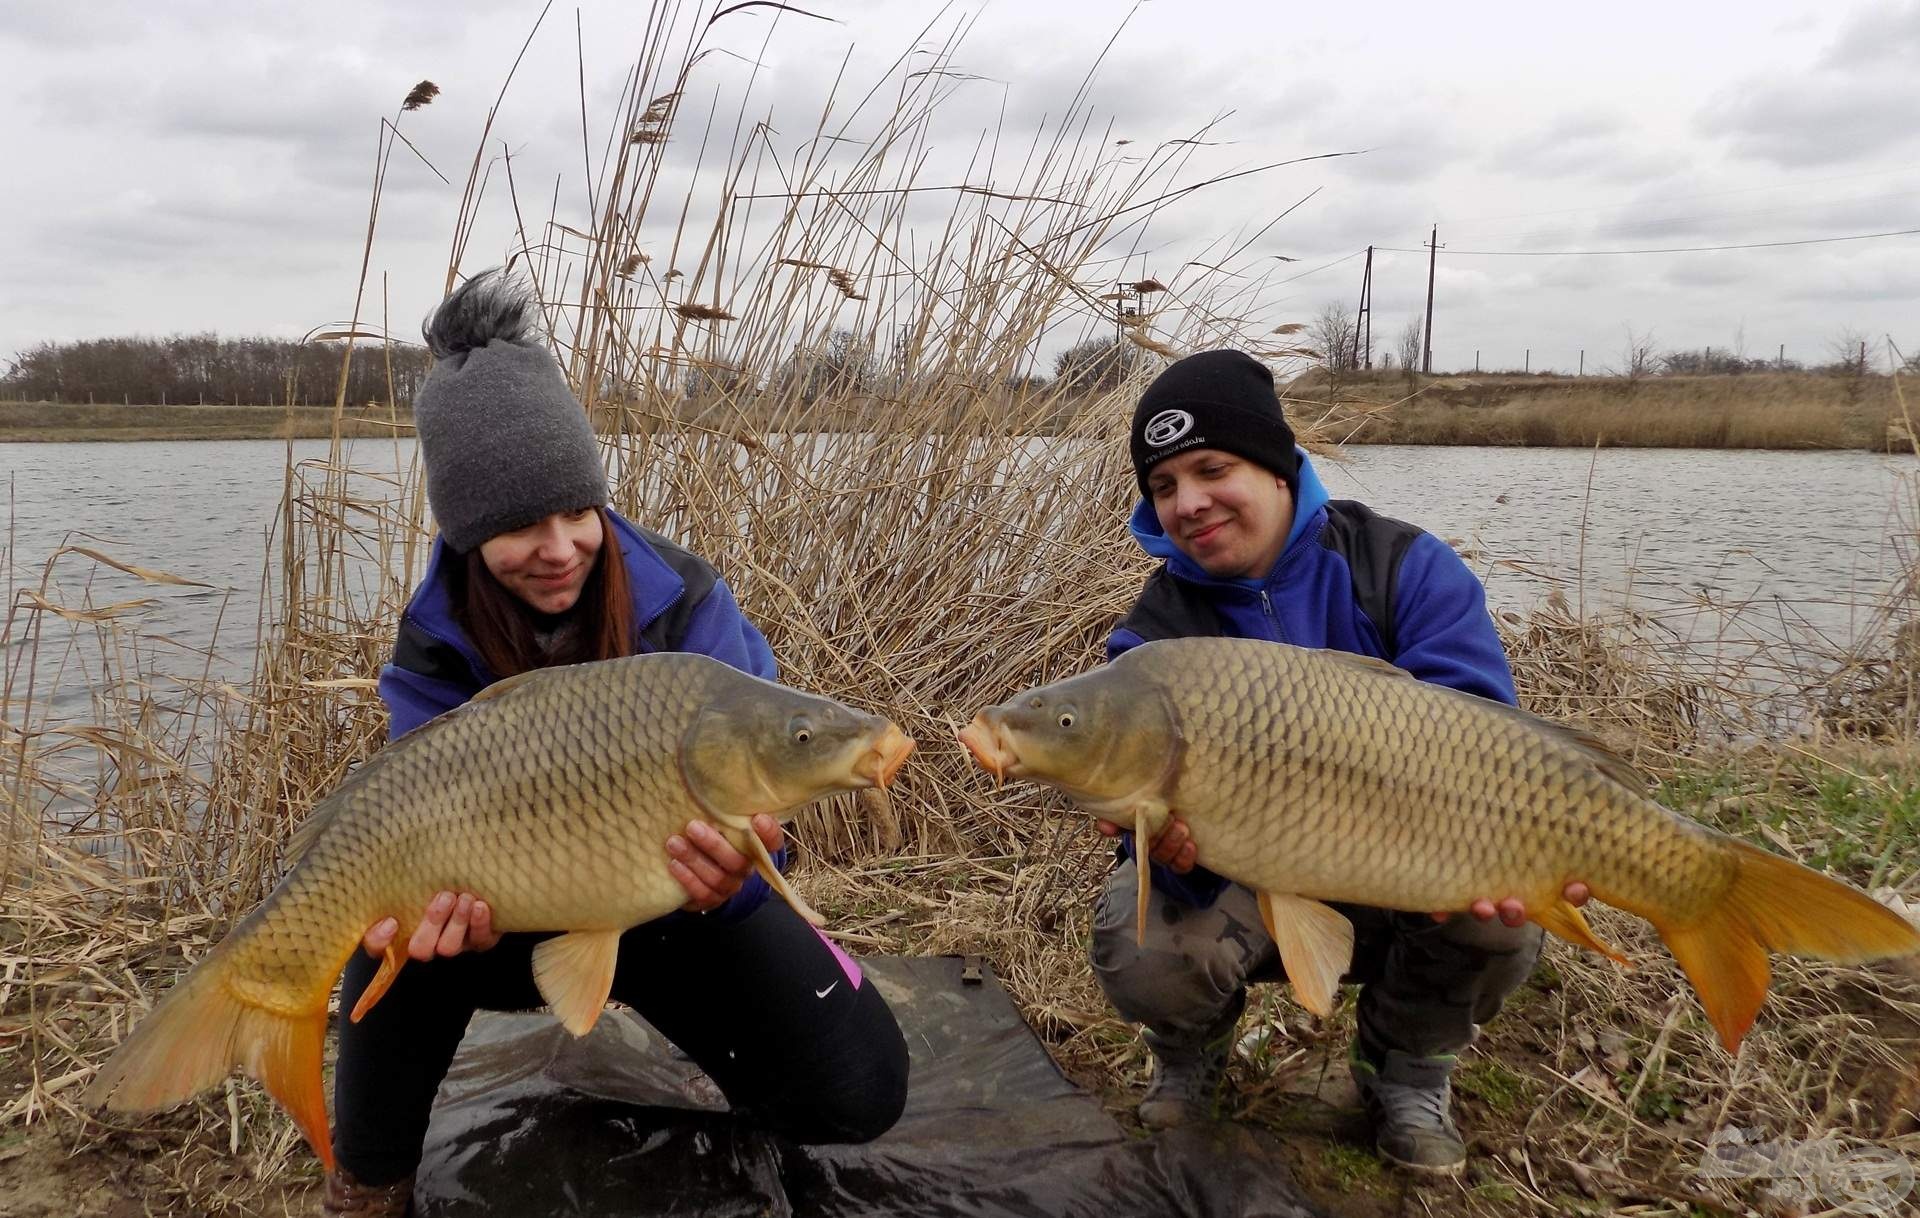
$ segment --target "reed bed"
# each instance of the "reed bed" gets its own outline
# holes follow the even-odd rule
[[[1495,446],[1591,447],[1596,446],[1758,449],[1857,449],[1910,452],[1913,446],[1890,377],[1787,373],[1728,376],[1592,377],[1414,376],[1395,373],[1343,374],[1334,382],[1318,371],[1287,391],[1304,405],[1325,414],[1346,442]]]
[[[709,158],[721,186],[709,204],[653,198],[665,147],[703,137],[680,113],[707,36],[695,10],[661,3],[607,139],[588,219],[521,226],[515,252],[538,282],[556,350],[604,427],[617,507],[713,558],[773,645],[785,680],[895,715],[923,745],[889,797],[830,802],[796,822],[798,886],[858,951],[984,953],[1063,1068],[1121,1110],[1145,1074],[1144,1051],[1099,995],[1083,959],[1088,911],[1109,851],[1080,816],[1030,789],[995,790],[967,765],[951,729],[985,702],[1089,664],[1149,567],[1123,530],[1133,486],[1120,435],[1151,360],[1097,393],[1022,389],[1035,342],[1056,325],[1110,326],[1105,257],[1180,186],[1183,144],[1123,163],[1078,101],[1035,144],[975,177],[993,190],[919,191],[912,168],[957,68],[955,40],[892,70],[860,104],[829,104],[817,139],[776,167],[756,116],[737,115],[738,141]],[[418,472],[399,449],[379,462],[336,438],[328,458],[289,465],[263,568],[257,659],[245,684],[222,681],[207,658],[154,653],[132,607],[95,603],[85,572],[108,556],[69,551],[11,593],[4,706],[8,763],[0,905],[0,1182],[11,1146],[55,1191],[0,1196],[24,1213],[89,1212],[130,1196],[162,1212],[261,1213],[301,1204],[315,1173],[289,1125],[251,1084],[235,1083],[171,1114],[133,1121],[78,1111],[72,1097],[150,1001],[270,887],[292,828],[386,733],[374,682],[430,538]],[[1642,1214],[1688,1203],[1750,1213],[1752,1181],[1693,1182],[1680,1165],[1721,1122],[1752,1121],[1781,1136],[1911,1140],[1912,1093],[1858,1082],[1911,1072],[1920,998],[1911,981],[1879,972],[1788,966],[1751,1048],[1735,1061],[1714,1048],[1663,954],[1637,926],[1606,925],[1647,966],[1630,974],[1556,947],[1536,987],[1475,1058],[1497,1102],[1468,1093],[1490,1153],[1465,1185],[1417,1189],[1428,1213],[1591,1212],[1628,1183],[1652,1196]],[[1910,588],[1858,655],[1774,654],[1802,692],[1797,738],[1712,770],[1731,785],[1692,810],[1806,856],[1852,841],[1843,870],[1910,899],[1920,897],[1920,850],[1892,817],[1916,771],[1866,761],[1866,810],[1836,828],[1811,813],[1833,776],[1816,733],[1911,742]],[[1555,602],[1501,619],[1529,705],[1607,733],[1671,783],[1699,770],[1707,746],[1753,748],[1776,724],[1780,691],[1699,656],[1646,613],[1584,615]],[[1399,1204],[1300,1088],[1344,1053],[1343,1014],[1320,1027],[1268,992],[1234,1069],[1245,1116],[1291,1133],[1309,1189]],[[1265,341],[1223,319],[1258,315],[1258,289],[1176,281],[1135,333],[1144,352]],[[851,345],[898,354],[884,373],[814,375]],[[477,154],[455,249],[463,248],[489,178]],[[1303,412],[1303,432],[1317,444],[1339,433]]]

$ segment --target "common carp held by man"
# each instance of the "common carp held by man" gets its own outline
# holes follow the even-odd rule
[[[388,915],[410,928],[438,890],[472,891],[487,900],[500,931],[565,931],[535,947],[533,965],[538,989],[571,1033],[585,1035],[607,1001],[621,932],[683,906],[688,897],[669,871],[665,840],[696,818],[711,822],[810,921],[820,919],[787,887],[749,821],[761,812],[786,820],[800,807],[832,793],[887,785],[914,745],[893,723],[687,653],[660,653],[528,672],[504,681],[380,751],[316,807],[291,846],[292,867],[274,891],[160,1002],[102,1068],[85,1099],[125,1112],[167,1107],[221,1081],[236,1064],[261,1081],[294,1119],[322,1162],[333,1168],[321,1068],[328,999],[336,978],[370,926]],[[407,957],[393,946],[352,1015],[356,1020],[384,994]]]
[[[1326,900],[1410,911],[1462,910],[1479,897],[1518,897],[1547,931],[1626,963],[1561,895],[1568,881],[1585,881],[1594,897],[1650,920],[1693,984],[1723,1045],[1737,1050],[1766,994],[1770,951],[1850,963],[1920,952],[1920,930],[1845,883],[1684,819],[1645,796],[1642,779],[1592,739],[1509,707],[1418,680],[1381,660],[1253,640],[1194,637],[1148,643],[1091,672],[1029,691],[980,713],[958,734],[978,763],[997,777],[1031,780],[1060,789],[1091,815],[1133,826],[1138,841],[1150,840],[1175,813],[1187,823],[1201,865],[1253,889],[1299,999],[1324,1015],[1352,955],[1352,926]],[[1141,867],[1138,913],[1144,925],[1148,870]]]

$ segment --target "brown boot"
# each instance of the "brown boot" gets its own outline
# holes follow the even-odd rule
[[[371,1186],[360,1183],[345,1168],[337,1167],[326,1178],[321,1212],[325,1215],[352,1216],[356,1218],[409,1218],[413,1213],[411,1202],[415,1180],[410,1176],[383,1186]]]

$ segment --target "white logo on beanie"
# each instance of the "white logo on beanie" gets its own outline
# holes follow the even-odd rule
[[[1170,444],[1184,436],[1192,429],[1195,419],[1189,412],[1178,409],[1168,409],[1158,413],[1148,420],[1142,431],[1142,438],[1150,448],[1159,448]]]

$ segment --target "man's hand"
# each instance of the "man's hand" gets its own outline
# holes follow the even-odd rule
[[[412,959],[425,962],[437,956],[450,957],[466,951],[485,951],[496,945],[501,937],[492,927],[490,906],[468,893],[442,891],[432,898],[408,941],[406,951]],[[388,917],[370,927],[363,939],[363,947],[370,956],[381,958],[397,936],[398,924],[396,918]]]
[[[1491,921],[1497,916],[1504,925],[1517,928],[1527,920],[1526,907],[1520,899],[1510,897],[1496,902],[1488,898],[1474,900],[1469,909],[1473,916],[1483,922]],[[1562,896],[1567,903],[1577,908],[1586,904],[1592,895],[1584,882],[1574,881],[1568,883],[1563,890]],[[1453,916],[1452,911],[1435,911],[1432,915],[1435,921],[1442,922]]]
[[[753,870],[754,860],[738,851],[710,824],[696,819],[689,823],[685,834],[669,836],[666,847],[670,856],[669,871],[688,894],[689,900],[680,908],[692,912],[703,912],[718,907],[738,893]],[[771,815],[759,814],[752,819],[752,828],[770,854],[780,849],[783,843],[783,830]]]
[[[1149,857],[1152,861],[1164,864],[1178,874],[1187,874],[1196,865],[1197,849],[1183,820],[1174,815],[1150,844]],[[1100,832],[1107,837],[1116,837],[1127,828],[1110,821],[1101,819],[1096,822]]]

